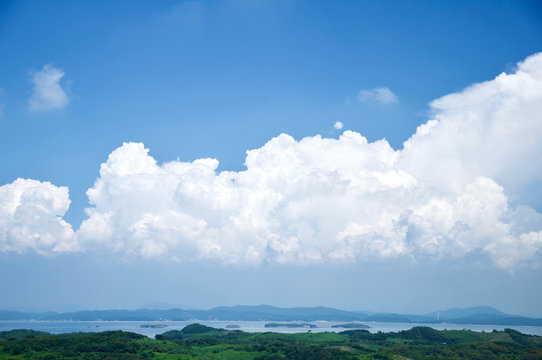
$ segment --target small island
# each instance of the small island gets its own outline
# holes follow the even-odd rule
[[[358,323],[345,323],[347,324],[333,325],[332,328],[336,328],[355,329],[368,329],[371,327],[364,324]]]
[[[230,325],[226,325],[225,328],[230,329],[239,329],[240,327],[239,325],[231,324]]]
[[[168,326],[165,324],[143,324],[139,326],[142,328],[149,328],[153,329],[160,328],[165,328]]]
[[[307,323],[268,323],[264,325],[267,328],[278,328],[282,327],[291,328],[317,328],[317,326],[313,324]]]

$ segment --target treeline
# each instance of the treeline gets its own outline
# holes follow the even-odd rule
[[[237,330],[217,329],[198,324],[192,324],[179,331],[167,331],[151,339],[138,334],[120,331],[109,331],[94,333],[73,333],[56,335],[30,330],[16,330],[0,333],[0,359],[83,359],[87,360],[110,359],[217,359],[276,360],[280,359],[307,360],[395,359],[399,358],[424,359],[542,359],[542,337],[526,335],[511,329],[487,333],[464,330],[447,330],[439,331],[426,327],[416,327],[407,331],[384,333],[371,333],[365,330],[351,330],[340,333],[313,333],[281,334],[269,332],[265,333],[248,333]]]

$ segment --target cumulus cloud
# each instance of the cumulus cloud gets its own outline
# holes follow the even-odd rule
[[[521,262],[536,261],[536,250],[542,247],[542,232],[512,228],[518,213],[511,210],[503,188],[489,178],[478,177],[457,192],[443,191],[416,179],[399,168],[400,151],[395,151],[384,140],[370,144],[359,134],[347,130],[339,139],[324,139],[318,136],[296,140],[284,134],[271,140],[261,148],[247,152],[246,171],[216,173],[218,162],[213,159],[200,159],[190,163],[177,161],[158,165],[141,143],[127,143],[113,152],[101,168],[99,181],[87,193],[93,206],[88,211],[89,219],[83,223],[79,232],[81,245],[89,248],[106,247],[112,250],[147,256],[171,256],[181,260],[192,259],[215,259],[231,263],[259,263],[263,261],[303,263],[389,259],[399,256],[408,256],[415,259],[460,257],[472,251],[486,251],[499,267],[510,268]]]
[[[404,145],[404,149],[401,153],[401,167],[411,174],[447,191],[457,190],[481,175],[490,178],[505,187],[507,193],[522,201],[528,200],[525,196],[521,198],[521,189],[542,183],[542,168],[539,164],[542,157],[542,76],[542,53],[528,58],[518,65],[516,72],[511,74],[502,73],[493,80],[473,85],[461,92],[448,95],[432,102],[433,119],[418,127],[417,131]]]
[[[371,89],[361,90],[358,95],[358,100],[361,102],[367,102],[371,101],[378,102],[382,104],[396,103],[398,100],[396,95],[387,87],[376,87],[378,88]]]
[[[37,248],[47,252],[67,250],[110,251],[137,257],[165,257],[181,261],[206,260],[233,263],[258,264],[263,262],[304,263],[383,261],[404,257],[417,261],[461,258],[470,254],[485,254],[500,268],[513,269],[519,266],[539,266],[542,260],[542,214],[523,204],[526,200],[517,190],[534,183],[540,185],[542,178],[538,163],[541,153],[542,117],[542,55],[534,55],[518,65],[517,71],[436,100],[432,103],[433,117],[419,128],[400,150],[395,150],[384,140],[369,142],[359,133],[347,130],[337,139],[315,136],[297,140],[286,134],[275,137],[259,148],[247,152],[244,171],[217,171],[218,161],[214,159],[199,159],[192,162],[175,161],[158,164],[142,143],[126,143],[112,152],[101,166],[99,177],[87,193],[91,205],[86,211],[88,216],[75,235],[61,217],[68,207],[67,189],[28,180],[36,189],[18,203],[20,208],[30,208],[29,213],[14,220],[14,205],[6,206],[1,216],[3,251]],[[6,199],[23,199],[15,190],[23,185],[12,183],[1,188],[9,195]],[[64,234],[52,243],[40,234]],[[17,227],[25,229],[16,238],[8,230]],[[1,204],[16,203],[2,198]]]
[[[49,64],[45,64],[41,71],[35,72],[32,75],[32,81],[34,85],[33,93],[28,101],[29,111],[44,111],[64,108],[68,104],[69,100],[67,93],[60,84],[60,80],[64,77],[65,73],[60,69],[56,68]]]
[[[77,247],[75,236],[71,226],[61,218],[68,209],[70,202],[67,187],[57,187],[48,182],[41,182],[36,180],[18,179],[11,183],[0,187],[0,251],[5,252],[9,251],[20,252],[31,249],[41,254],[48,254],[55,252],[76,251]]]
[[[342,122],[338,121],[336,123],[335,121],[334,128],[334,129],[339,130],[343,128],[344,124]]]

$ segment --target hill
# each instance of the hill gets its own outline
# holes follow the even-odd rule
[[[327,307],[310,307],[282,308],[265,305],[255,306],[239,306],[229,307],[217,307],[206,310],[157,309],[123,310],[91,310],[61,313],[52,312],[38,313],[28,313],[13,311],[0,311],[0,320],[46,320],[50,321],[61,320],[84,321],[151,321],[164,320],[177,321],[200,320],[247,321],[281,321],[288,322],[301,321],[305,322],[316,321],[344,321],[416,323],[439,323],[493,325],[513,325],[542,326],[542,319],[506,314],[491,307],[484,306],[465,308],[455,308],[421,315],[386,313],[379,313],[373,314],[341,310]]]
[[[156,336],[156,340],[128,332],[118,331],[106,331],[98,333],[77,333],[54,335],[21,330],[0,333],[0,359],[40,359],[44,360],[63,359],[118,359],[123,360],[164,359],[207,359],[276,360],[285,359],[300,360],[331,359],[336,360],[373,359],[432,359],[436,360],[471,359],[501,360],[508,359],[542,359],[542,337],[525,335],[510,329],[488,333],[481,333],[463,330],[439,331],[426,327],[416,327],[407,331],[373,334],[365,330],[351,330],[340,333],[308,333],[288,334],[266,333],[249,333],[212,328],[198,324],[192,324],[179,331],[169,331]]]

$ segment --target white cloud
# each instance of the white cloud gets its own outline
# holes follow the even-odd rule
[[[358,95],[358,100],[362,102],[374,101],[378,102],[382,104],[396,103],[398,100],[396,95],[387,87],[376,87],[378,88],[371,89],[361,90]]]
[[[339,130],[341,129],[345,126],[344,125],[342,122],[338,121],[336,123],[335,121],[334,128],[335,129]]]
[[[219,162],[213,159],[201,159],[190,163],[175,161],[160,166],[150,157],[142,144],[128,143],[114,151],[100,169],[100,177],[93,188],[86,193],[94,207],[89,210],[90,219],[81,226],[81,239],[90,248],[94,242],[144,255],[173,254],[179,258],[216,258],[226,262],[294,261],[307,262],[324,260],[337,245],[334,238],[349,222],[365,213],[367,221],[379,219],[366,207],[378,191],[411,186],[414,180],[392,168],[398,154],[384,141],[370,144],[357,133],[346,131],[338,140],[313,137],[297,141],[285,134],[276,137],[259,149],[248,151],[246,161],[247,171],[215,173]],[[101,229],[95,235],[94,228]]]
[[[526,202],[531,194],[521,197],[522,189],[540,184],[542,180],[542,167],[539,162],[542,157],[542,76],[542,54],[537,54],[518,64],[517,72],[510,74],[502,73],[493,80],[471,86],[461,92],[448,95],[432,102],[433,119],[418,127],[417,131],[405,144],[401,156],[400,166],[412,175],[446,191],[456,190],[464,186],[478,176],[484,176],[494,180],[505,188],[507,193],[520,201]]]
[[[457,191],[442,191],[412,177],[398,167],[400,152],[394,150],[384,141],[369,143],[356,132],[346,131],[338,140],[310,137],[297,141],[285,134],[271,140],[261,148],[247,152],[247,171],[215,173],[218,161],[211,159],[201,159],[191,163],[176,161],[159,165],[150,157],[142,144],[128,143],[114,151],[100,170],[100,177],[88,195],[94,207],[88,209],[89,219],[84,222],[79,233],[82,246],[89,248],[104,247],[125,253],[146,256],[170,256],[179,259],[216,259],[226,262],[259,263],[263,261],[301,263],[389,259],[399,256],[436,259],[463,256],[472,251],[482,250],[492,257],[498,266],[510,268],[518,263],[536,261],[535,251],[542,247],[542,232],[537,232],[542,222],[534,221],[538,228],[513,229],[513,223],[518,221],[518,213],[511,209],[502,187],[489,178],[478,177]],[[524,251],[525,243],[534,251]]]
[[[18,179],[11,183],[0,187],[0,251],[4,252],[9,251],[21,252],[31,249],[41,254],[47,254],[53,252],[76,251],[77,247],[72,227],[61,218],[68,209],[70,202],[67,187],[57,187],[48,182],[42,182],[35,180]]]
[[[68,104],[69,100],[67,93],[62,87],[59,82],[65,74],[62,70],[54,67],[52,65],[46,64],[41,70],[32,74],[32,81],[34,85],[33,93],[28,101],[30,111],[42,111],[58,109],[62,109]]]
[[[25,198],[33,211],[13,222],[14,210],[2,210],[3,251],[37,248],[45,252],[79,249],[89,251],[112,251],[126,256],[167,257],[182,261],[201,259],[231,263],[257,264],[263,262],[293,263],[381,261],[404,257],[415,260],[460,258],[471,253],[484,253],[500,268],[513,269],[519,266],[539,266],[542,260],[542,214],[522,204],[527,201],[518,190],[529,184],[541,184],[542,175],[538,165],[542,149],[542,64],[542,55],[535,55],[520,63],[515,74],[500,74],[496,79],[433,101],[434,117],[418,129],[401,150],[393,150],[385,140],[370,143],[358,133],[346,130],[338,139],[308,137],[297,141],[285,133],[274,138],[261,147],[247,152],[246,170],[237,172],[217,172],[218,160],[202,159],[191,162],[174,161],[158,165],[141,143],[126,143],[112,152],[100,169],[100,175],[93,187],[86,192],[92,206],[86,210],[88,217],[75,235],[61,217],[68,207],[67,191],[47,183],[32,182],[37,189]],[[58,233],[55,242],[32,242],[33,236]],[[13,198],[21,184],[1,187]],[[11,235],[16,225],[25,229],[18,237]],[[40,199],[65,199],[55,205]],[[44,208],[36,218],[36,208]],[[1,199],[0,204],[14,202]]]

